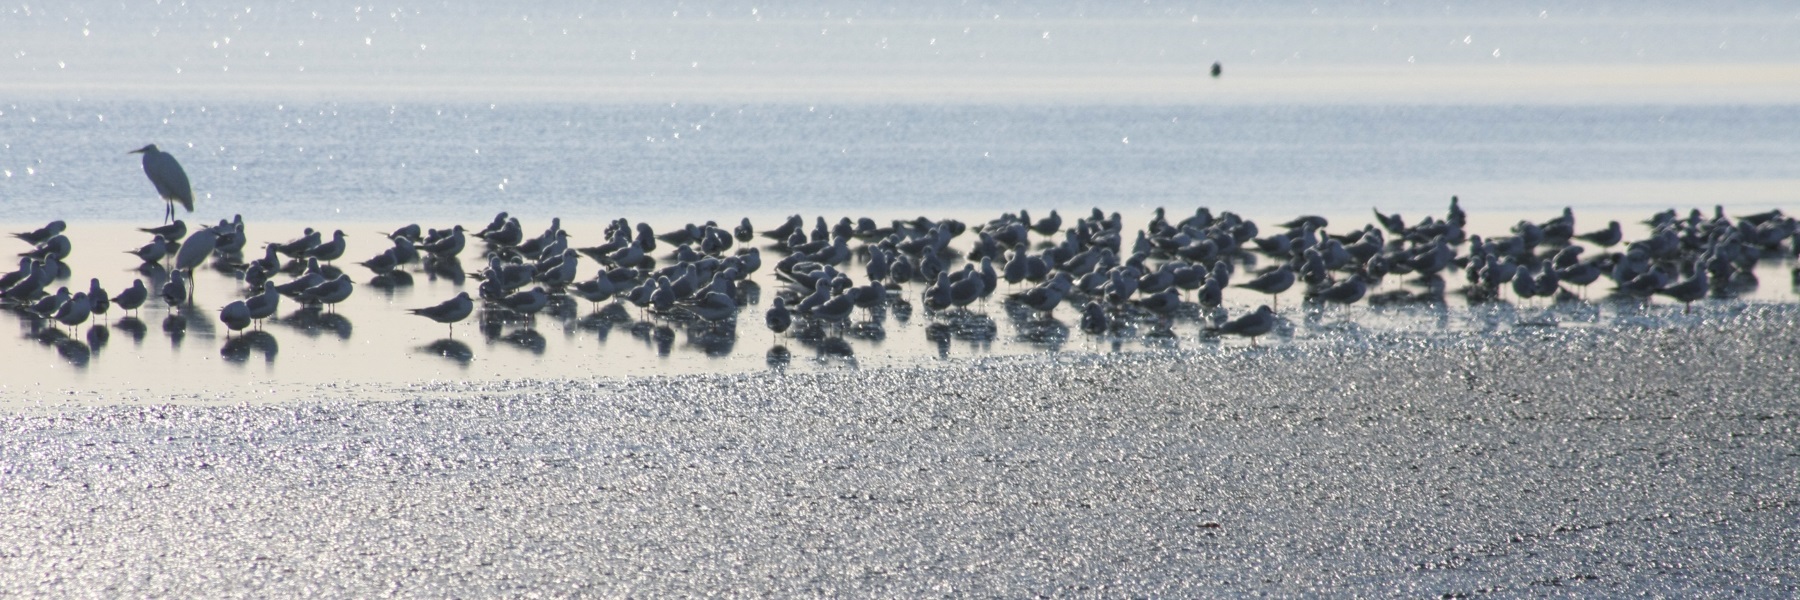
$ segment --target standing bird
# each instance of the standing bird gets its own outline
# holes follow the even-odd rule
[[[770,330],[776,334],[780,334],[786,331],[792,324],[793,320],[792,315],[785,304],[785,300],[779,296],[774,299],[773,306],[767,313],[765,317],[766,324]]]
[[[232,331],[241,331],[252,324],[253,320],[249,309],[244,300],[235,300],[224,306],[219,313],[219,320]]]
[[[262,293],[246,298],[245,303],[249,318],[255,321],[261,321],[274,315],[278,308],[281,296],[276,289],[274,282],[264,281],[262,285]]]
[[[77,292],[66,302],[59,307],[53,316],[59,322],[72,328],[72,329],[87,321],[91,313],[92,306],[86,292]]]
[[[344,253],[346,248],[345,235],[342,230],[335,230],[330,241],[320,243],[305,251],[305,256],[329,263],[341,257]]]
[[[140,278],[133,281],[132,286],[126,289],[111,299],[112,303],[118,305],[123,311],[136,311],[148,298],[148,289]]]
[[[1253,346],[1256,338],[1273,330],[1277,321],[1273,311],[1266,305],[1262,305],[1254,312],[1225,323],[1215,328],[1208,328],[1207,331],[1219,334],[1230,334],[1249,337]]]
[[[1290,265],[1284,263],[1275,270],[1259,276],[1245,283],[1233,286],[1250,289],[1270,295],[1273,301],[1278,305],[1279,294],[1292,287],[1297,277]]]
[[[184,272],[178,270],[170,273],[170,278],[163,286],[161,290],[161,296],[171,308],[176,308],[188,302],[189,298],[188,289]]]
[[[410,313],[427,317],[437,322],[449,325],[451,334],[453,335],[455,323],[467,318],[473,311],[474,305],[472,300],[467,292],[462,292],[457,296],[440,304],[425,308],[409,309]]]
[[[173,156],[159,150],[154,144],[150,144],[129,153],[142,153],[142,167],[161,197],[167,204],[165,224],[174,219],[174,205],[178,201],[188,213],[193,211],[194,199],[189,180],[183,169]]]

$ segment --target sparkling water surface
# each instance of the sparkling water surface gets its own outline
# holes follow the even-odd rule
[[[74,330],[0,311],[0,485],[15,507],[0,518],[0,596],[570,595],[1145,596],[1795,595],[1799,589],[1793,352],[1797,294],[1791,254],[1761,261],[1754,290],[1695,303],[1609,299],[1604,279],[1580,302],[1464,302],[1452,272],[1445,304],[1302,308],[1298,288],[1278,298],[1284,322],[1257,343],[1206,337],[1199,311],[1101,337],[1082,333],[1071,306],[1039,319],[992,301],[955,316],[891,309],[834,337],[773,336],[761,323],[777,283],[771,254],[735,327],[712,327],[574,300],[527,320],[473,317],[454,330],[405,312],[474,288],[416,272],[412,286],[376,287],[361,266],[401,224],[480,226],[505,209],[532,235],[560,217],[577,246],[599,244],[606,221],[775,225],[786,216],[985,221],[1006,212],[1120,213],[1129,236],[1160,206],[1177,218],[1203,206],[1272,224],[1302,214],[1325,215],[1337,233],[1371,222],[1370,210],[1439,217],[1454,194],[1484,237],[1573,208],[1580,232],[1623,220],[1628,240],[1647,233],[1638,221],[1663,208],[1737,216],[1800,204],[1800,14],[1790,2],[1413,3],[680,3],[112,3],[73,1],[0,7],[0,232],[68,221],[72,289],[96,277],[114,294],[143,273],[128,255],[164,210],[130,150],[153,142],[182,161],[198,195],[192,225],[244,216],[252,248],[314,228],[351,235],[341,267],[360,287],[332,312],[297,311],[290,301],[258,333],[227,334],[215,312],[243,291],[231,274],[203,266],[185,324],[160,302]],[[1222,308],[1239,315],[1270,299],[1234,288]],[[1377,293],[1421,289],[1394,277]]]

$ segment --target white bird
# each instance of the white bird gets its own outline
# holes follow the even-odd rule
[[[193,269],[201,265],[211,254],[216,247],[219,231],[214,228],[206,227],[194,232],[177,250],[175,265],[175,270],[187,271],[191,273]]]
[[[142,153],[142,167],[161,197],[167,204],[165,223],[174,220],[174,204],[179,202],[185,210],[192,213],[194,204],[194,199],[189,180],[181,166],[173,156],[160,150],[152,143],[129,153]]]

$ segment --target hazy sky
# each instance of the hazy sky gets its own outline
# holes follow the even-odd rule
[[[1319,7],[1287,3],[957,3],[784,3],[773,7],[754,2],[619,4],[573,2],[382,4],[247,1],[224,3],[163,1],[17,4],[0,11],[0,78],[14,94],[63,98],[174,95],[189,97],[259,96],[391,100],[426,98],[688,102],[725,100],[1227,102],[1392,102],[1800,102],[1800,6],[1789,2],[1580,4],[1371,2]],[[1213,81],[1206,71],[1215,60],[1225,64],[1225,77]]]

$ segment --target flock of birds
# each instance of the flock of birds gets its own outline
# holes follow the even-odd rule
[[[755,230],[747,217],[729,229],[711,221],[662,232],[620,218],[607,226],[598,245],[577,247],[556,218],[540,233],[529,236],[519,220],[501,211],[486,227],[426,229],[414,223],[386,234],[387,248],[357,265],[370,273],[362,285],[407,286],[416,272],[478,285],[439,304],[409,311],[450,328],[477,312],[527,317],[557,303],[628,304],[647,317],[734,328],[745,306],[757,301],[744,289],[769,250],[774,279],[781,284],[762,320],[773,333],[839,338],[860,312],[873,316],[887,310],[910,313],[915,302],[936,319],[972,316],[1005,287],[1002,303],[1029,318],[1046,318],[1065,305],[1076,309],[1081,330],[1097,336],[1140,325],[1165,330],[1176,317],[1195,317],[1208,334],[1257,338],[1277,328],[1280,296],[1297,287],[1308,306],[1442,302],[1454,279],[1470,303],[1504,300],[1581,301],[1589,285],[1607,277],[1616,295],[1639,299],[1661,294],[1687,306],[1707,296],[1730,296],[1756,286],[1756,262],[1800,250],[1800,223],[1777,210],[1733,218],[1717,207],[1712,213],[1663,211],[1646,220],[1650,235],[1627,243],[1620,223],[1581,233],[1570,210],[1544,222],[1521,221],[1505,236],[1484,238],[1466,233],[1467,217],[1453,196],[1447,214],[1413,221],[1375,211],[1376,222],[1327,234],[1326,218],[1306,215],[1268,229],[1235,214],[1202,208],[1175,218],[1158,208],[1146,227],[1129,234],[1120,215],[1098,210],[1067,223],[1056,210],[1037,220],[1024,210],[978,224],[921,218],[882,224],[868,218],[810,222],[795,214],[774,228]],[[163,226],[142,229],[148,240],[131,250],[155,285],[136,277],[114,295],[92,278],[84,291],[57,285],[72,276],[64,261],[73,249],[62,220],[12,235],[32,247],[19,255],[18,269],[0,276],[0,305],[30,318],[76,328],[113,310],[135,311],[154,298],[168,305],[172,319],[191,319],[195,268],[210,266],[240,282],[236,299],[209,315],[234,333],[257,327],[287,302],[327,313],[357,291],[357,280],[336,265],[346,254],[346,234],[307,229],[300,238],[251,248],[242,217],[194,228],[174,218],[174,204],[192,210],[192,194],[177,162],[151,145],[141,149],[146,172],[169,205]],[[1233,287],[1270,296],[1270,303],[1230,319],[1222,295]],[[460,257],[478,245],[481,268],[466,271]]]

